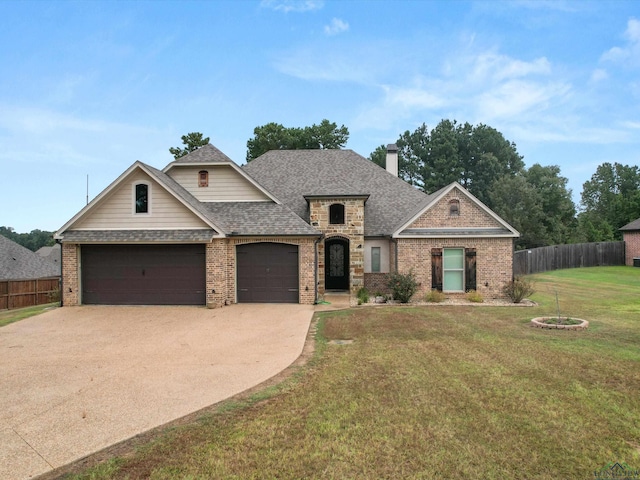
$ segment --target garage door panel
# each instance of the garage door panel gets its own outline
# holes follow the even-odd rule
[[[265,242],[261,243],[240,245],[236,246],[237,262],[237,292],[238,302],[245,303],[298,303],[299,297],[298,246],[294,245]]]
[[[83,304],[169,305],[204,304],[206,283],[205,274],[205,252],[204,245],[86,245],[81,247],[82,299]]]

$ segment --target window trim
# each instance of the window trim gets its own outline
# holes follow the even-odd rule
[[[346,218],[345,205],[341,203],[334,203],[329,206],[329,225],[346,225]],[[334,211],[340,213],[337,219],[342,221],[334,221]]]
[[[144,181],[138,181],[133,183],[133,194],[132,211],[135,216],[147,215],[151,215],[151,193],[152,187],[150,182]],[[137,187],[141,185],[145,185],[147,191],[146,208],[146,212],[139,212],[137,205]]]
[[[450,248],[443,248],[442,255],[443,260],[442,263],[442,291],[448,293],[465,293],[466,257],[466,252],[465,248],[461,247],[452,247]],[[455,272],[457,273],[462,272],[461,286],[460,290],[445,290],[446,281],[446,277],[448,272]],[[447,251],[455,251],[453,250],[461,252],[460,256],[462,264],[460,268],[447,268],[445,260]]]

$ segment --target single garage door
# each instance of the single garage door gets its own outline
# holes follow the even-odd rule
[[[274,243],[239,244],[236,248],[237,260],[237,302],[242,303],[299,303],[298,261],[298,245]]]
[[[205,246],[201,244],[194,245],[82,245],[81,250],[81,262],[82,304],[131,305],[204,305],[206,284],[205,273]]]

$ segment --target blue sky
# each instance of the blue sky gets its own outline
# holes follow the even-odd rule
[[[172,160],[168,148],[181,145],[180,136],[197,130],[239,164],[244,163],[247,142],[256,127],[273,121],[289,127],[303,127],[327,119],[349,128],[348,147],[366,157],[379,145],[395,142],[402,132],[415,130],[423,122],[432,128],[443,118],[495,127],[516,145],[526,164],[559,165],[578,201],[583,184],[604,161],[638,166],[640,158],[640,1],[621,1],[349,1],[311,0],[46,2],[0,0],[0,224],[22,232],[58,229],[85,205],[87,174],[91,200],[137,159],[160,169]]]

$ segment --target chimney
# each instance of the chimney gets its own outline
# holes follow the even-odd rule
[[[393,175],[397,177],[398,175],[398,149],[396,144],[387,144],[386,166],[386,170]]]

